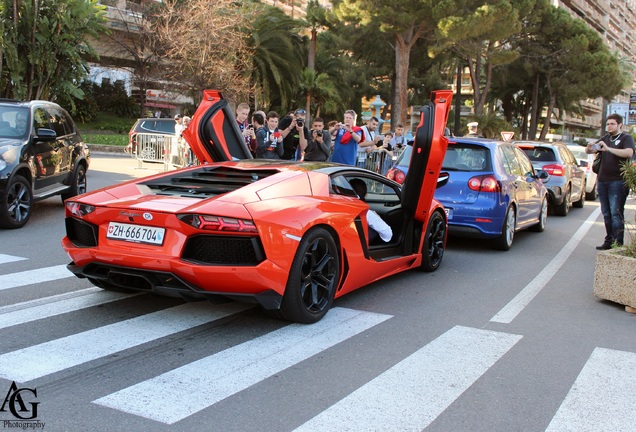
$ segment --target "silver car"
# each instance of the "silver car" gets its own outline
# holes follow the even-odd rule
[[[586,197],[586,174],[584,169],[580,167],[575,157],[564,143],[556,142],[555,143],[534,141],[515,141],[514,144],[526,153],[532,162],[535,169],[540,169],[548,172],[551,176],[545,184],[549,193],[549,203],[556,215],[563,216],[567,215],[571,206],[583,208]]]
[[[597,174],[592,171],[592,166],[595,155],[585,153],[585,146],[576,145],[566,145],[572,152],[579,164],[586,172],[586,200],[595,200],[597,196]]]

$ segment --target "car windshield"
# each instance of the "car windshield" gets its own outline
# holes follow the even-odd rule
[[[14,138],[23,139],[27,137],[29,131],[30,119],[30,113],[28,108],[13,106],[2,106],[0,109],[0,138]]]

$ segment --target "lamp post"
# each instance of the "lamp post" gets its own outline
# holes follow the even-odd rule
[[[381,108],[382,108],[387,105],[386,103],[381,100],[380,95],[376,95],[376,97],[370,104],[370,108],[374,109],[375,111],[375,117],[378,118],[378,133],[381,134],[384,121],[381,117]]]

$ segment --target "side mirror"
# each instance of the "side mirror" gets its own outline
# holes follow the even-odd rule
[[[537,178],[543,181],[544,183],[547,182],[550,177],[550,175],[547,171],[543,170],[536,170],[535,173]]]
[[[436,188],[439,188],[447,184],[450,176],[448,172],[441,172],[439,176],[437,181]]]
[[[56,132],[51,129],[41,128],[37,130],[37,135],[35,138],[35,142],[51,142],[56,140],[57,138]]]

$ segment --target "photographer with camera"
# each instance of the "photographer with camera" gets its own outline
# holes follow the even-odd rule
[[[324,122],[322,118],[316,117],[313,122],[310,139],[305,150],[304,159],[306,161],[326,161],[330,158],[331,136],[328,130],[324,130]]]
[[[606,235],[603,244],[595,248],[599,250],[609,250],[613,244],[622,245],[624,238],[624,210],[629,190],[621,174],[620,168],[622,163],[629,160],[634,154],[635,147],[633,138],[629,133],[622,133],[623,118],[618,114],[611,114],[607,116],[606,125],[607,134],[595,143],[586,145],[586,154],[597,154],[597,158],[601,157],[598,175],[597,190],[605,225]]]
[[[305,125],[306,111],[302,109],[297,109],[292,116],[287,116],[280,120],[280,128],[284,138],[283,140],[284,150],[282,159],[291,160],[301,160],[303,152],[307,146],[307,140],[310,136],[309,131]]]

